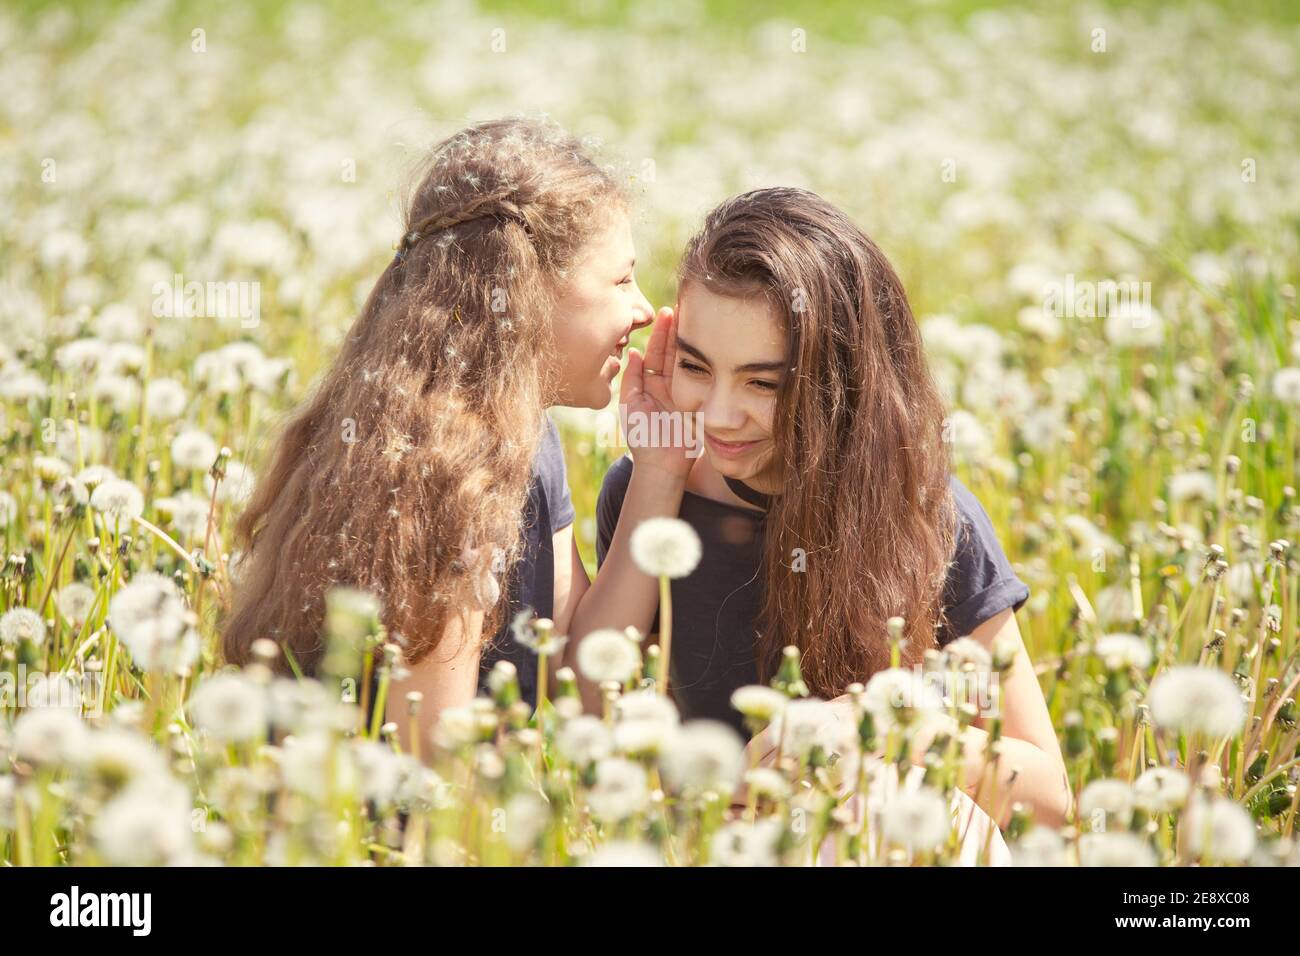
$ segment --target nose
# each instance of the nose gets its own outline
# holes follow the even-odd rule
[[[634,317],[631,332],[643,328],[652,323],[655,317],[655,310],[651,304],[638,287],[637,294],[637,300],[633,306]]]
[[[710,432],[735,433],[744,426],[746,418],[745,410],[737,403],[732,403],[728,389],[715,385],[710,387],[703,403],[698,410],[702,417],[702,423],[705,430]]]

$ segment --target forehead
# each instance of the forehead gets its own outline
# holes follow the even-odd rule
[[[761,296],[739,297],[724,296],[710,290],[698,282],[687,282],[679,295],[678,335],[703,352],[711,361],[727,366],[785,361],[787,342],[784,328],[773,305]]]
[[[630,218],[622,207],[612,207],[606,211],[602,217],[602,221],[583,249],[579,259],[580,263],[608,262],[612,260],[619,260],[623,265],[634,254],[634,247]]]

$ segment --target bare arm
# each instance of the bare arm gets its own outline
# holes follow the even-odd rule
[[[632,558],[629,541],[638,524],[651,517],[677,517],[693,460],[687,447],[645,447],[631,449],[636,463],[620,513],[618,523],[600,572],[576,604],[570,624],[570,653],[575,655],[582,638],[596,629],[635,627],[644,634],[652,624],[658,605],[658,581],[639,569]],[[630,349],[619,400],[626,407],[629,423],[637,416],[675,411],[671,398],[671,382],[675,353],[674,318],[671,308],[661,309],[644,357]],[[599,691],[580,680],[584,699],[591,709],[599,708]],[[660,373],[646,375],[645,368]]]
[[[632,625],[644,634],[648,631],[658,607],[658,581],[637,567],[631,553],[629,541],[632,533],[641,522],[652,517],[677,516],[685,487],[685,479],[647,467],[636,467],[633,472],[620,514],[617,526],[599,573],[585,593],[573,615],[571,634],[581,636],[603,627],[624,628]]]
[[[432,749],[429,736],[443,708],[468,705],[476,695],[484,614],[480,609],[451,616],[437,647],[418,662],[407,666],[408,674],[401,680],[394,679],[390,684],[385,712],[386,720],[397,724],[402,750],[412,753],[411,724],[406,696],[409,691],[417,691],[424,695],[418,718],[419,754],[426,760]]]
[[[989,717],[980,715],[963,733],[965,756],[962,788],[1002,827],[1009,823],[1011,803],[1020,802],[1032,808],[1035,822],[1052,827],[1064,825],[1072,809],[1073,798],[1061,750],[1047,706],[1012,610],[1007,608],[976,628],[970,636],[989,649],[1002,638],[1013,639],[1017,647],[1012,668],[1001,680],[1000,704],[1002,721],[1001,758],[996,761],[996,786],[994,782],[994,765],[987,760]],[[912,754],[919,763],[929,742],[925,741]]]

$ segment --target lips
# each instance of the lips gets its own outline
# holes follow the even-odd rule
[[[737,458],[747,453],[759,444],[757,440],[743,441],[723,441],[706,432],[705,436],[707,444],[712,452],[726,458]]]

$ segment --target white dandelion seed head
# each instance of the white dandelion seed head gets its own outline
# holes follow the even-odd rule
[[[39,647],[44,643],[46,636],[46,625],[44,619],[34,610],[25,607],[11,608],[0,616],[0,645],[15,646],[22,641],[28,641]]]
[[[765,797],[776,800],[783,800],[789,797],[791,789],[791,784],[784,774],[772,767],[759,766],[747,771],[744,776],[744,780],[746,787],[760,797]]]
[[[807,758],[815,747],[828,754],[848,756],[856,752],[857,727],[829,702],[816,698],[791,699],[783,710],[773,718],[768,732],[773,740],[781,740],[785,751],[801,758]]]
[[[1172,667],[1158,675],[1149,688],[1147,700],[1153,720],[1158,726],[1177,732],[1200,732],[1212,738],[1227,737],[1241,732],[1245,717],[1245,707],[1239,687],[1231,677],[1216,668],[1190,665]]]
[[[437,746],[446,749],[457,749],[478,740],[478,718],[472,707],[466,706],[445,708],[439,712],[437,721],[431,733],[432,742]]]
[[[785,708],[790,699],[787,695],[771,687],[764,685],[746,685],[735,690],[731,697],[731,705],[743,715],[755,721],[768,723]]]
[[[360,787],[360,796],[364,799],[373,801],[380,807],[390,807],[397,798],[399,785],[402,781],[402,770],[397,753],[389,745],[365,738],[354,738],[350,740],[352,761],[357,769],[356,777]]]
[[[57,765],[72,762],[83,750],[88,731],[79,713],[66,707],[26,709],[16,720],[13,728],[12,748],[17,758],[41,765]]]
[[[212,675],[199,682],[188,702],[195,726],[223,743],[235,743],[259,739],[266,733],[269,716],[267,695],[263,687],[240,673],[225,672]]]
[[[91,383],[90,390],[92,397],[107,404],[116,412],[127,414],[139,406],[140,384],[134,378],[118,375],[104,374],[100,373]]]
[[[913,851],[929,851],[947,838],[950,825],[950,804],[939,791],[927,785],[922,785],[914,789],[898,791],[886,799],[880,811],[881,831],[887,841]]]
[[[1108,670],[1121,670],[1131,668],[1144,671],[1151,663],[1151,651],[1148,642],[1133,633],[1106,633],[1095,641],[1093,654],[1102,661]]]
[[[654,577],[683,578],[692,573],[699,563],[702,555],[702,544],[696,531],[687,523],[677,518],[665,517],[654,517],[641,522],[633,532],[629,542],[634,561],[642,571]]]
[[[613,750],[612,733],[602,720],[591,715],[580,715],[566,721],[556,734],[556,745],[559,752],[565,759],[578,766],[583,767],[609,756]]]
[[[1256,843],[1256,825],[1249,812],[1233,800],[1218,795],[1207,797],[1198,791],[1193,796],[1181,825],[1186,828],[1188,847],[1194,855],[1216,863],[1234,864],[1246,861],[1254,850]]]
[[[621,695],[615,703],[615,714],[618,722],[638,722],[642,721],[665,724],[670,727],[676,726],[680,721],[680,715],[674,702],[665,695],[657,692],[653,689],[644,689]]]
[[[82,582],[70,582],[58,591],[55,598],[55,604],[57,609],[62,616],[75,625],[79,625],[85,621],[90,612],[95,600],[96,594],[95,590]]]
[[[517,681],[518,671],[513,663],[504,659],[497,661],[487,675],[487,688],[494,696],[500,694],[504,689]]]
[[[146,737],[137,731],[121,727],[110,726],[87,734],[85,747],[75,758],[78,772],[108,786],[114,791],[137,781],[168,776],[168,767],[164,754]]]
[[[144,670],[175,670],[193,665],[198,655],[198,636],[181,593],[172,580],[155,572],[144,572],[137,575],[109,600],[108,623],[118,638],[127,648],[134,662]]]
[[[731,792],[740,780],[744,764],[744,745],[736,731],[729,725],[714,720],[691,720],[680,726],[665,744],[662,757],[662,769],[667,782],[677,790]]]
[[[1217,492],[1216,479],[1206,470],[1180,472],[1170,475],[1168,481],[1169,497],[1172,502],[1195,501],[1214,502]]]
[[[1164,319],[1156,309],[1145,303],[1125,301],[1107,315],[1104,324],[1104,334],[1108,341],[1119,348],[1139,348],[1160,346],[1164,337]]]
[[[949,667],[959,669],[966,664],[970,664],[974,666],[976,672],[988,672],[992,665],[992,653],[974,638],[967,636],[962,636],[951,641],[942,648],[944,657]]]
[[[583,858],[583,866],[624,868],[631,867],[661,867],[666,865],[660,852],[648,844],[625,840],[613,840],[601,846]]]
[[[92,840],[108,864],[116,866],[140,866],[173,865],[186,862],[192,850],[192,815],[195,805],[187,787],[169,776],[149,778],[128,786],[99,811],[92,827]]]
[[[886,730],[896,725],[910,723],[920,711],[943,709],[943,700],[937,689],[920,673],[912,669],[898,667],[882,670],[873,675],[867,683],[863,700],[865,707],[872,712],[882,730]]]
[[[1169,767],[1157,766],[1146,770],[1134,781],[1133,788],[1134,800],[1136,806],[1150,813],[1161,813],[1172,812],[1184,806],[1190,792],[1190,781],[1186,772]]]
[[[505,821],[503,839],[514,852],[523,852],[533,847],[545,831],[550,819],[550,804],[538,794],[525,791],[514,795],[505,803]]]
[[[588,804],[596,817],[606,822],[617,823],[645,809],[649,804],[648,780],[645,768],[641,764],[619,757],[609,757],[597,763],[595,771],[595,783],[587,793]]]
[[[205,471],[213,465],[219,453],[219,449],[214,439],[205,432],[191,428],[179,432],[173,440],[170,449],[173,464],[178,468],[190,471]]]
[[[13,495],[6,491],[0,491],[0,528],[8,527],[14,520],[18,513],[18,504]]]
[[[31,681],[26,693],[26,703],[29,708],[61,708],[80,713],[82,704],[82,689],[76,677],[69,673],[31,674]]]
[[[751,822],[740,820],[727,823],[716,831],[709,845],[709,859],[711,864],[726,867],[763,867],[776,865],[779,861],[778,848],[784,828],[780,820],[768,818]]]
[[[1285,403],[1294,406],[1300,406],[1300,367],[1286,367],[1278,370],[1274,375],[1272,381],[1272,390],[1275,397]]]
[[[228,460],[225,466],[225,476],[217,486],[216,499],[219,503],[240,506],[246,503],[253,493],[255,485],[255,473],[240,461]],[[204,475],[204,484],[206,493],[211,496],[215,482],[210,473]]]
[[[641,663],[640,648],[624,632],[609,628],[594,630],[582,639],[577,648],[577,662],[580,670],[586,678],[598,684],[607,681],[615,681],[621,684],[625,683],[633,677]]]
[[[1127,781],[1116,779],[1097,779],[1086,785],[1079,797],[1079,812],[1081,817],[1091,819],[1096,815],[1104,815],[1108,828],[1112,823],[1125,828],[1132,818],[1135,799],[1132,787]]]
[[[178,380],[168,377],[161,377],[150,380],[147,385],[145,400],[145,407],[151,419],[162,422],[169,422],[178,419],[184,412],[188,402],[188,395],[184,385]]]
[[[269,689],[269,708],[270,720],[276,727],[292,732],[302,731],[313,726],[318,726],[326,711],[332,708],[336,701],[327,688],[319,681],[309,678],[276,677],[271,683]]]
[[[1035,826],[1009,846],[1013,866],[1022,867],[1060,867],[1066,865],[1065,842],[1058,832],[1048,827],[1042,826]]]
[[[1085,867],[1154,867],[1158,857],[1152,847],[1136,834],[1122,830],[1085,833],[1079,839],[1079,864]]]
[[[81,470],[75,477],[75,481],[85,487],[88,491],[92,491],[102,483],[117,477],[111,468],[102,464],[91,464]]]
[[[90,496],[90,506],[108,516],[124,523],[144,514],[144,498],[142,492],[130,481],[123,479],[110,479],[97,486]]]
[[[32,471],[44,484],[52,484],[62,478],[71,477],[73,468],[63,459],[44,455],[37,455],[32,457]]]
[[[339,747],[332,733],[312,729],[301,735],[287,737],[281,749],[279,767],[284,784],[290,791],[317,802],[322,802],[330,791],[353,794],[357,792],[358,775],[352,751]]]
[[[203,498],[187,489],[174,496],[161,499],[154,502],[154,509],[166,515],[169,524],[184,540],[193,542],[206,535],[211,506],[210,501]]]

